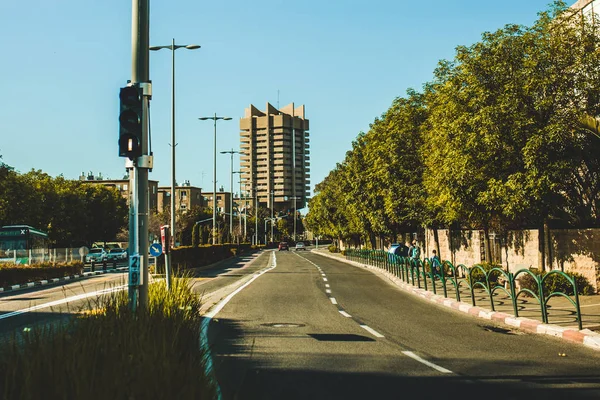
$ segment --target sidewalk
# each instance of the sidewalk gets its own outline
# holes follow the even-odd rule
[[[512,303],[504,291],[496,291],[494,298],[495,311],[492,311],[489,296],[481,289],[474,290],[474,294],[476,306],[472,305],[470,293],[466,286],[462,286],[460,290],[460,302],[456,300],[456,291],[451,283],[447,284],[447,297],[443,297],[443,289],[440,282],[436,281],[437,294],[433,293],[430,280],[428,283],[428,291],[406,283],[387,271],[360,263],[348,260],[340,253],[330,253],[327,248],[312,249],[312,252],[357,266],[369,269],[385,277],[404,290],[429,300],[435,303],[460,311],[476,317],[500,323],[532,333],[544,334],[583,344],[594,349],[600,350],[600,295],[579,296],[583,330],[578,329],[575,307],[566,298],[559,296],[550,299],[547,306],[549,324],[542,323],[540,306],[535,298],[525,297],[521,294],[518,299],[518,308],[519,318],[515,317]]]

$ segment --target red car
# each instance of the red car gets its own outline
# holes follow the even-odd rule
[[[289,246],[287,242],[280,242],[278,246],[278,250],[280,251],[284,250],[289,251]]]

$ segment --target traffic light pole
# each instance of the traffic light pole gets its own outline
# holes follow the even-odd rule
[[[151,94],[149,82],[149,0],[132,0],[132,60],[131,81],[132,85],[143,87],[142,136],[141,144],[142,156],[133,160],[133,174],[135,187],[132,192],[134,196],[131,200],[135,215],[134,224],[130,223],[129,242],[135,253],[139,254],[140,266],[140,280],[138,288],[139,307],[147,307],[148,303],[148,191],[148,174],[152,164],[149,154],[148,127],[148,113],[149,99]],[[135,302],[135,289],[128,294],[131,301]]]

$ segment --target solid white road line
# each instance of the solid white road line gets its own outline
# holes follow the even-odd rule
[[[124,290],[129,286],[127,285],[123,285],[121,286],[117,286],[113,288],[104,289],[97,291],[89,293],[85,293],[80,295],[74,296],[51,302],[38,305],[15,311],[6,314],[0,315],[0,320],[20,315],[25,313],[42,309],[83,299],[96,296]]]
[[[366,325],[360,325],[360,327],[366,330],[374,336],[380,338],[384,338],[384,335],[383,335]]]
[[[342,310],[338,310],[341,315],[345,317],[349,318],[352,316],[346,312]]]
[[[410,351],[402,351],[402,353],[415,360],[438,371],[439,372],[446,374],[452,374],[453,372],[447,369],[430,362],[420,357],[414,353]]]

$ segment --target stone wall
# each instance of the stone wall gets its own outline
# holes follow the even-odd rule
[[[570,272],[578,273],[586,277],[597,292],[600,285],[600,229],[563,229],[550,231],[551,241],[547,263],[550,268]],[[513,273],[524,268],[538,268],[539,263],[542,256],[539,250],[539,231],[535,230],[509,231],[506,241],[499,247],[500,252],[497,256],[502,266]],[[454,265],[463,264],[468,267],[481,262],[481,231],[449,231],[441,228],[438,232],[438,241],[440,249],[440,256],[442,260],[450,260]],[[424,255],[431,256],[431,250],[435,249],[434,231],[428,228],[425,233]]]

